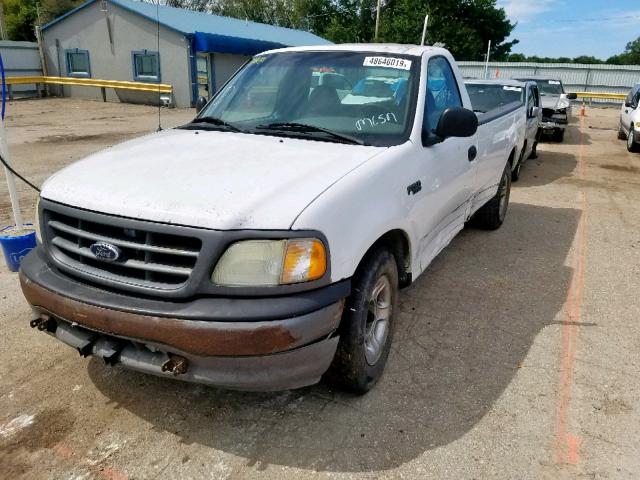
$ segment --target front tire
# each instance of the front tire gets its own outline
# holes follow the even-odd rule
[[[561,129],[558,129],[554,131],[553,135],[553,139],[557,142],[562,142],[564,138],[565,130]]]
[[[626,135],[622,126],[622,123],[620,123],[618,133],[618,139],[621,140],[625,140],[627,139],[627,135]]]
[[[634,126],[632,123],[630,126],[629,132],[627,136],[627,150],[630,152],[635,153],[640,152],[640,144],[636,143],[634,137]]]
[[[495,196],[475,213],[475,223],[478,227],[490,230],[497,230],[502,224],[506,216],[509,201],[511,184],[511,166],[507,163],[502,175],[500,183]]]
[[[398,294],[398,270],[395,258],[389,251],[383,248],[377,248],[368,254],[356,271],[352,281],[352,294],[347,300],[341,322],[339,344],[332,364],[327,374],[328,379],[344,389],[357,394],[363,394],[369,391],[381,377],[388,357],[395,328]]]

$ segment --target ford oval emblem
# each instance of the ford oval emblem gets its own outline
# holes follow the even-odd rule
[[[122,253],[120,249],[116,246],[108,243],[103,242],[99,242],[93,244],[89,247],[94,256],[99,260],[109,262],[113,262],[119,259]]]

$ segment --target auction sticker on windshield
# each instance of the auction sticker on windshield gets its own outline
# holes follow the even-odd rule
[[[378,67],[393,68],[395,69],[410,70],[412,62],[413,61],[401,58],[391,57],[378,56],[374,57],[367,56],[364,60],[363,66]]]

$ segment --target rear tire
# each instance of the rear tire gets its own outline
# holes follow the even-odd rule
[[[520,176],[522,165],[524,161],[524,153],[526,148],[526,144],[525,144],[519,157],[516,166],[513,170],[511,174],[511,178],[513,182],[517,182],[520,177]]]
[[[538,157],[537,152],[538,140],[536,139],[533,144],[532,149],[528,158],[531,159],[535,159]]]
[[[341,322],[339,344],[332,364],[327,374],[328,379],[342,388],[357,394],[363,394],[369,391],[381,377],[388,357],[395,328],[398,294],[398,270],[395,258],[389,251],[383,248],[376,248],[366,256],[356,271],[352,281],[352,295],[347,299]]]
[[[474,217],[474,223],[480,228],[491,230],[497,230],[502,224],[506,216],[509,201],[511,184],[511,169],[508,163],[503,172],[496,194],[493,198],[477,211]]]

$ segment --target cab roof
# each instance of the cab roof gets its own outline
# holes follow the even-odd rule
[[[464,82],[466,84],[481,85],[496,85],[507,86],[520,87],[524,88],[528,81],[522,81],[510,79],[465,79]]]
[[[356,44],[318,45],[292,47],[284,48],[262,52],[266,54],[285,52],[296,52],[313,51],[332,52],[330,51],[357,52],[407,55],[419,57],[428,52],[444,54],[442,53],[450,54],[446,49],[438,47],[403,44],[364,43]]]
[[[561,82],[561,79],[556,77],[542,76],[538,76],[533,75],[529,76],[522,76],[512,77],[512,79],[520,81],[525,81],[529,80],[534,81],[556,81]]]

